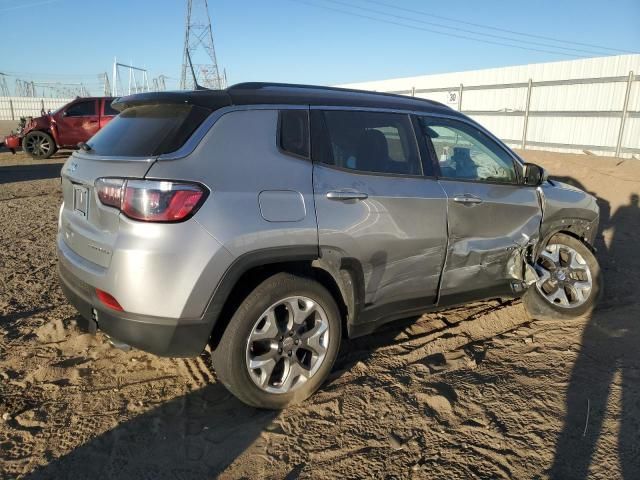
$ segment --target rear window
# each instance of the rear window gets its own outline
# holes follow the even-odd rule
[[[282,110],[280,113],[280,124],[279,145],[282,150],[291,154],[307,158],[309,157],[309,125],[308,110]]]
[[[195,130],[212,111],[209,109],[193,105],[175,104],[157,104],[131,107],[123,111],[87,142],[95,154],[110,156],[153,156],[175,151],[182,146]]]

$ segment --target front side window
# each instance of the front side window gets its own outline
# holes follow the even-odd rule
[[[355,111],[314,111],[313,116],[314,142],[312,140],[314,160],[338,167],[366,172],[414,175],[421,175],[421,169],[411,120],[407,115],[390,113]],[[324,132],[320,136],[317,132]]]
[[[95,100],[88,100],[79,102],[72,105],[66,109],[66,116],[69,117],[92,116],[96,114],[96,104]]]
[[[420,122],[426,141],[432,145],[439,164],[442,178],[507,183],[517,183],[517,176],[513,160],[509,154],[494,141],[481,131],[473,126],[466,123],[454,120],[432,117],[421,117]]]

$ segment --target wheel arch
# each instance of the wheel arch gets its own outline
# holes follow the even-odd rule
[[[551,225],[547,226],[546,230],[541,237],[542,239],[538,244],[535,254],[536,259],[541,250],[545,248],[549,241],[554,235],[561,234],[565,234],[574,238],[580,241],[587,246],[592,253],[596,253],[596,249],[593,244],[596,236],[597,224],[581,219],[567,220],[565,219]]]
[[[294,246],[290,247],[262,250],[250,253],[238,258],[226,272],[215,291],[204,316],[211,322],[210,336],[208,342],[212,349],[216,348],[234,313],[245,297],[264,280],[277,273],[286,272],[314,279],[324,286],[332,295],[339,307],[343,326],[343,332],[347,333],[352,319],[358,310],[357,291],[352,273],[346,269],[335,269],[330,261],[319,257],[317,247]]]

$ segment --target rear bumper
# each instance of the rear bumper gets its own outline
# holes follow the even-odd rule
[[[140,349],[160,356],[179,357],[186,357],[195,356],[202,352],[206,345],[211,331],[211,324],[201,319],[180,319],[149,316],[115,311],[103,306],[96,296],[95,288],[82,281],[59,262],[58,271],[61,287],[67,299],[78,311],[83,319],[78,325],[85,330],[91,330],[94,323],[94,309],[96,313],[95,320],[99,329],[114,339]]]

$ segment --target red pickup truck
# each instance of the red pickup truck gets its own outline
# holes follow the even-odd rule
[[[110,107],[114,97],[82,97],[74,100],[55,111],[27,121],[22,131],[5,138],[5,145],[9,148],[14,149],[21,145],[24,151],[36,159],[47,159],[60,148],[78,148],[79,143],[85,142],[120,112]]]

